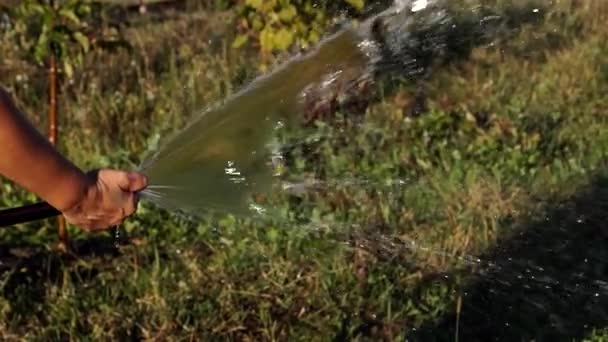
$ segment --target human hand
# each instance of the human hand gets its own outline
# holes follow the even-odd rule
[[[144,189],[147,185],[147,180],[145,176],[136,172],[129,172],[107,169],[103,169],[90,172],[86,175],[87,179],[84,194],[77,203],[67,210],[61,211],[68,222],[85,230],[90,231],[94,231],[103,230],[122,223],[128,217],[136,212],[138,201],[138,192]]]

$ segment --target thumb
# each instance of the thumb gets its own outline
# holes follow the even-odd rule
[[[146,188],[148,183],[147,178],[146,176],[140,173],[136,172],[130,172],[127,174],[128,182],[128,190],[132,192],[138,192]]]

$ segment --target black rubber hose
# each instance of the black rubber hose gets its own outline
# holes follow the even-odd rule
[[[57,216],[62,213],[44,201],[35,204],[14,208],[0,210],[0,227],[5,227],[28,222],[40,220]]]

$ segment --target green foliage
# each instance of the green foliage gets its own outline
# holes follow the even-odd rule
[[[363,9],[365,4],[363,0],[343,0],[331,2],[312,0],[273,0],[269,1],[253,0],[246,0],[238,4],[238,9],[241,18],[238,23],[238,29],[240,33],[236,38],[233,44],[234,47],[239,47],[248,42],[254,43],[260,50],[264,54],[275,52],[283,52],[294,46],[301,48],[306,48],[319,41],[335,13],[336,9],[349,8],[359,11]]]
[[[90,51],[92,44],[87,32],[86,18],[91,15],[91,8],[87,2],[77,0],[59,1],[25,0],[14,11],[13,15],[17,19],[16,30],[22,34],[21,42],[37,64],[44,64],[51,55],[55,57],[62,62],[63,70],[68,78],[72,78],[75,66],[80,66],[83,62],[83,56]]]
[[[585,338],[580,342],[603,342],[608,341],[608,328],[603,328],[605,329],[594,329],[590,335],[586,338]]]
[[[112,50],[119,48],[130,48],[129,44],[121,37],[121,33],[117,26],[99,24],[99,8],[93,6],[89,0],[64,0],[60,1],[44,0],[25,0],[11,10],[11,15],[15,22],[15,32],[17,40],[29,58],[39,65],[45,65],[50,56],[54,56],[58,61],[63,72],[68,79],[73,79],[75,69],[83,65],[85,55],[97,48]]]

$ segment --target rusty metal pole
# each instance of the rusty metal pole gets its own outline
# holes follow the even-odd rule
[[[49,140],[51,144],[56,145],[57,141],[57,69],[56,60],[55,56],[51,55],[49,62],[49,101],[48,124],[48,132]]]
[[[49,101],[48,124],[48,134],[50,143],[56,146],[58,139],[58,125],[57,114],[58,110],[57,81],[57,63],[55,55],[51,54],[49,61]],[[58,235],[61,242],[65,248],[68,242],[68,237],[65,220],[62,215],[57,216],[58,231]]]

